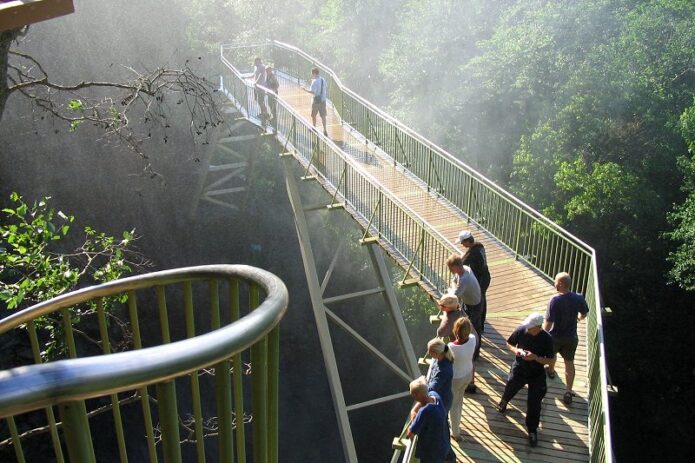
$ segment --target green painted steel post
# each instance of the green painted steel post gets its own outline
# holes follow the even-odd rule
[[[82,463],[96,463],[90,428],[84,401],[76,401],[63,403],[59,405],[60,415],[63,426],[63,431],[70,461]]]
[[[215,388],[218,424],[218,461],[221,463],[231,463],[234,461],[233,454],[234,450],[232,417],[231,383],[229,372],[229,361],[222,361],[214,366],[215,370]],[[214,330],[221,328],[221,319],[219,307],[219,286],[217,280],[211,280],[208,284],[208,288],[210,304],[211,322],[211,328]]]
[[[17,462],[18,463],[25,463],[25,460],[21,440],[13,416],[11,416],[6,419],[11,436],[12,444]]]
[[[147,387],[140,387],[138,391],[140,398],[143,415],[145,421],[144,425],[147,439],[148,453],[150,463],[157,463],[158,461],[154,436],[151,411]],[[130,322],[133,336],[133,347],[141,350],[142,346],[137,308],[137,301],[135,291],[132,290],[128,292],[128,306]]]
[[[517,209],[518,213],[518,217],[516,229],[516,236],[514,249],[515,255],[515,260],[518,260],[521,231],[521,225],[523,213],[522,211]]]
[[[56,463],[64,463],[64,459],[61,445],[53,409],[54,408],[49,406],[45,409],[55,456],[56,458]],[[33,321],[29,321],[26,328],[30,339],[34,361],[37,365],[42,363],[37,333],[35,325]]]
[[[280,330],[279,325],[271,331],[268,337],[268,457],[270,463],[278,463],[279,459],[279,448],[278,444],[279,436],[279,350]]]
[[[161,432],[161,440],[165,463],[181,463],[182,460],[181,455],[178,414],[175,382],[173,380],[162,383],[156,385],[158,408]]]
[[[245,427],[244,418],[243,370],[241,352],[233,356],[234,411],[236,418],[236,431],[237,459],[239,463],[246,463]],[[232,323],[240,318],[240,309],[239,280],[235,279],[229,281],[229,298],[231,319]]]
[[[196,441],[197,463],[205,463],[205,448],[200,390],[199,380],[197,370],[191,374],[191,389],[193,413],[195,421],[194,426]],[[195,337],[195,323],[193,307],[193,301],[192,284],[190,280],[183,283],[184,293],[184,311],[186,326],[186,337],[190,339]]]
[[[253,371],[252,386],[252,398],[253,418],[252,422],[254,463],[268,463],[268,438],[267,405],[268,389],[267,336],[254,344],[251,349],[251,358]],[[249,292],[249,300],[251,311],[259,306],[259,288],[255,285],[251,285]]]

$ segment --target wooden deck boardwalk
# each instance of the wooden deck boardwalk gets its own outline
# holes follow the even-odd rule
[[[414,211],[430,226],[453,243],[461,229],[470,229],[477,240],[485,245],[492,281],[488,293],[488,312],[480,358],[476,364],[476,383],[479,389],[477,394],[466,395],[463,406],[461,431],[464,438],[460,446],[452,441],[459,461],[549,462],[589,461],[587,358],[585,324],[579,326],[580,341],[575,361],[576,375],[574,390],[577,396],[569,407],[561,401],[564,390],[564,367],[562,359],[558,359],[556,379],[548,381],[548,392],[543,403],[538,447],[532,449],[528,444],[524,421],[526,402],[526,390],[521,390],[510,403],[507,413],[502,415],[493,408],[499,402],[513,358],[504,341],[531,311],[544,313],[548,300],[556,293],[551,283],[532,269],[514,259],[514,255],[481,228],[467,222],[464,216],[444,200],[429,193],[400,168],[395,166],[390,158],[372,144],[366,145],[364,139],[342,123],[336,111],[329,105],[328,110],[328,136],[388,190]],[[310,122],[311,96],[292,81],[281,79],[280,97],[290,104]],[[452,243],[451,252],[460,251]]]

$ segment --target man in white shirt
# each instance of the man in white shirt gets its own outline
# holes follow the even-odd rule
[[[321,118],[323,126],[323,134],[328,137],[326,123],[327,111],[326,107],[327,97],[327,84],[324,78],[319,75],[319,68],[312,68],[312,80],[311,85],[308,91],[313,95],[311,115],[313,127],[316,127],[316,115],[319,114]]]

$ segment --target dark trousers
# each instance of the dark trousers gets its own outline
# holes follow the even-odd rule
[[[475,305],[465,305],[465,312],[474,328],[476,332],[476,346],[474,351],[473,360],[476,360],[479,356],[481,341],[480,337],[482,333],[483,329],[483,325],[482,312],[483,308],[482,303]]]
[[[502,398],[503,401],[508,402],[512,399],[521,388],[528,384],[527,408],[526,419],[526,425],[529,432],[536,431],[540,422],[541,406],[542,400],[546,394],[547,390],[545,373],[529,377],[520,373],[513,368],[510,373],[508,379]]]

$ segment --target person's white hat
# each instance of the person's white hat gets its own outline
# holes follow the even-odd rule
[[[528,328],[539,326],[543,325],[544,317],[539,313],[536,312],[529,314],[524,321],[522,324]]]
[[[459,233],[457,243],[461,243],[466,240],[470,239],[472,237],[472,233],[468,230],[464,230]]]

